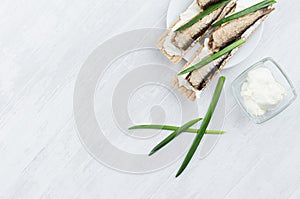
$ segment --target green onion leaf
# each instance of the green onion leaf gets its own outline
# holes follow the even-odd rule
[[[208,57],[204,59],[198,63],[180,72],[178,75],[182,75],[193,71],[200,68],[217,59],[227,53],[231,51],[237,47],[245,43],[245,41],[244,39],[240,39],[238,40],[226,47],[220,51],[216,53],[215,53]]]
[[[264,8],[277,2],[275,1],[277,0],[266,0],[259,3],[245,9],[229,16],[222,19],[216,22],[211,26],[215,27],[218,26],[227,22],[241,17],[251,13],[256,12],[256,11]]]
[[[166,125],[154,124],[142,124],[144,125],[139,125],[133,126],[127,129],[130,129],[128,130],[143,129],[159,129],[163,130],[176,131],[176,130],[181,127],[175,126]],[[215,130],[206,130],[205,134],[209,134],[216,135],[223,134],[227,133],[225,131]],[[184,132],[191,133],[197,133],[197,130],[199,129],[189,128],[184,131]]]
[[[149,154],[149,156],[150,156],[159,150],[166,145],[176,137],[187,129],[195,124],[201,120],[202,120],[202,118],[198,118],[193,120],[192,120],[184,124],[184,125],[177,129],[171,134],[158,144],[153,148]]]
[[[206,9],[202,12],[197,15],[188,22],[177,29],[176,28],[175,33],[176,31],[180,31],[185,29],[191,26],[196,23],[204,17],[208,15],[214,11],[218,9],[230,1],[232,0],[225,0],[223,1],[222,1],[218,3],[213,5]]]
[[[201,139],[202,139],[206,129],[208,126],[216,106],[218,101],[221,94],[222,89],[225,81],[225,77],[223,76],[222,75],[219,79],[218,83],[214,92],[211,103],[201,125],[193,142],[183,162],[176,175],[177,178],[184,170],[185,169],[192,158],[196,150],[200,143]]]

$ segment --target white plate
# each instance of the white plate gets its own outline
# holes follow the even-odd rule
[[[237,65],[243,61],[248,57],[249,57],[254,50],[258,44],[261,38],[263,31],[263,23],[253,34],[248,40],[232,58],[226,65],[225,68],[230,68]],[[171,0],[169,6],[167,16],[167,27],[168,27],[177,19],[180,14],[181,13],[186,10],[189,5],[194,1],[192,0],[188,0],[184,1],[180,0]],[[185,60],[189,60],[192,55],[193,55],[197,48],[193,48],[184,58]]]

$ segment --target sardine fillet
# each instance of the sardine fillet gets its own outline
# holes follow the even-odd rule
[[[271,12],[272,10],[267,8],[266,9],[262,9],[250,14],[244,16],[234,20],[220,27],[213,31],[209,38],[209,43],[210,49],[214,52],[218,52],[218,51],[234,41],[238,38],[240,38],[243,33],[258,20],[263,16]]]
[[[226,6],[224,5],[203,18],[196,23],[189,27],[181,31],[175,32],[172,40],[173,44],[182,50],[187,50],[195,40],[206,32],[211,25],[220,15]]]

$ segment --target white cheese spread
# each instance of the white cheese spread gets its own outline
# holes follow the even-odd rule
[[[270,70],[264,67],[259,67],[249,72],[245,82],[243,84],[240,93],[244,101],[244,105],[246,109],[249,113],[253,115],[258,116],[264,115],[267,111],[275,108],[283,99],[286,94],[285,88],[279,83],[275,80]]]
[[[163,45],[164,47],[164,49],[168,55],[173,56],[181,56],[182,53],[180,49],[175,46],[172,42],[172,38],[173,32],[170,32],[166,38]]]

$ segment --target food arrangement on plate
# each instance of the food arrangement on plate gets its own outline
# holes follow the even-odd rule
[[[240,48],[266,19],[271,12],[275,10],[274,5],[276,0],[266,0],[262,1],[254,0],[194,0],[190,6],[185,10],[161,37],[156,45],[164,55],[174,64],[178,64],[190,50],[200,42],[200,46],[191,58],[178,73],[174,79],[173,84],[184,96],[193,101],[197,99],[210,82],[224,67]],[[271,61],[279,71],[279,75],[273,70],[274,66],[265,66],[270,59],[265,59],[260,62],[249,69],[234,82],[232,89],[238,102],[243,108],[250,118],[256,123],[260,123],[273,117],[284,109],[296,98],[296,94],[292,85],[283,72],[273,60]],[[221,76],[212,98],[210,105],[204,118],[199,118],[192,120],[181,126],[177,127],[173,126],[152,124],[134,126],[129,129],[161,129],[175,131],[153,148],[149,155],[152,155],[166,145],[183,132],[192,132],[197,134],[183,162],[176,175],[176,177],[182,173],[192,158],[202,139],[205,134],[223,134],[223,131],[213,130],[207,130],[208,125],[212,117],[225,81],[225,77]],[[190,129],[191,126],[203,120],[199,129]]]
[[[179,76],[175,78],[174,83],[175,87],[179,89],[182,93],[190,99],[195,100],[208,83],[224,66],[237,51],[240,45],[249,38],[259,25],[261,25],[270,12],[274,10],[273,4],[277,1],[271,0],[263,1],[253,5],[256,1],[248,1],[244,0],[234,1],[203,1],[199,0],[193,2],[190,6],[166,32],[158,42],[159,49],[174,63],[178,63],[189,50],[198,42],[202,39],[204,39],[200,47],[189,62],[185,66]]]

